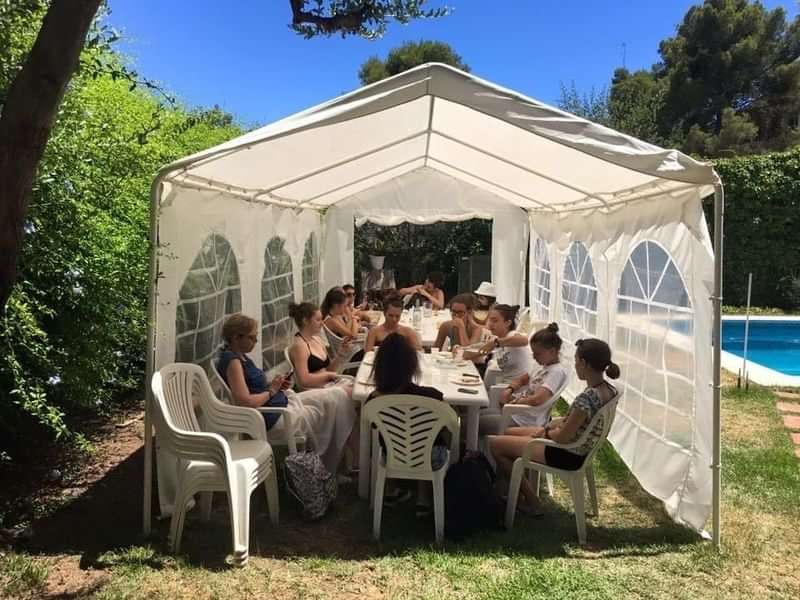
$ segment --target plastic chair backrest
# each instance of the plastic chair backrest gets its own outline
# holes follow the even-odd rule
[[[328,343],[328,353],[330,358],[333,359],[337,354],[342,343],[343,339],[333,332],[323,323],[323,329],[325,333]]]
[[[386,446],[386,467],[390,470],[423,473],[431,473],[431,452],[436,437],[443,428],[448,429],[456,440],[459,432],[458,418],[452,407],[442,401],[422,396],[397,394],[383,396],[370,400],[364,407],[366,420],[375,425]]]
[[[590,464],[591,459],[603,444],[607,438],[615,417],[616,408],[622,392],[618,390],[616,394],[600,409],[591,421],[579,439],[568,446],[577,447],[583,444],[591,433],[598,422],[602,419],[603,423],[601,433],[596,442],[586,456],[584,464]]]
[[[158,400],[163,416],[169,425],[183,431],[201,431],[195,410],[196,401],[201,393],[201,384],[200,373],[205,378],[206,372],[197,365],[186,363],[174,363],[164,367],[154,374],[153,383],[153,390]]]
[[[218,369],[218,360],[212,360],[212,373],[211,380],[219,386],[221,393],[221,400],[232,405],[234,405],[232,392]]]

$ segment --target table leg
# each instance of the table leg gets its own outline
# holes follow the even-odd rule
[[[478,450],[478,441],[479,419],[480,410],[478,406],[467,406],[467,425],[466,446],[467,450]]]
[[[370,426],[363,416],[365,412],[363,406],[361,412],[362,416],[360,425],[359,440],[359,462],[358,489],[359,497],[363,499],[369,499],[370,495],[369,490],[371,462]]]

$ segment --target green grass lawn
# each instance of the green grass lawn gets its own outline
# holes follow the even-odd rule
[[[154,540],[100,551],[90,559],[84,554],[76,557],[96,574],[92,585],[70,596],[101,599],[132,598],[299,598],[553,599],[682,598],[800,598],[800,469],[769,390],[755,388],[747,393],[725,389],[723,409],[723,552],[717,553],[694,533],[670,522],[659,503],[644,493],[609,446],[598,458],[600,517],[588,519],[588,546],[578,547],[568,492],[558,483],[555,499],[546,501],[550,512],[540,521],[518,516],[514,531],[482,534],[463,544],[434,548],[432,523],[414,519],[412,506],[384,511],[383,542],[373,542],[370,533],[371,516],[366,504],[356,499],[352,488],[344,491],[334,514],[315,524],[300,520],[289,498],[282,497],[282,525],[276,529],[270,526],[261,492],[254,495],[250,564],[244,569],[230,569],[224,561],[231,540],[224,502],[217,502],[211,524],[203,524],[194,517],[187,520],[181,557],[165,553],[166,524],[159,524]],[[63,556],[43,550],[33,554],[8,553],[0,558],[0,596],[41,598],[47,595],[49,583]]]

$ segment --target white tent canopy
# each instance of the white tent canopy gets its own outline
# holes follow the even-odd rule
[[[260,320],[264,340],[256,350],[269,368],[290,329],[281,306],[293,298],[319,299],[319,291],[353,280],[353,227],[369,221],[385,225],[492,218],[492,276],[501,300],[518,304],[524,297],[525,257],[530,243],[531,261],[527,278],[532,306],[540,318],[559,321],[568,347],[580,336],[607,338],[622,364],[624,397],[611,439],[625,461],[647,490],[663,500],[673,518],[702,529],[712,504],[713,445],[716,429],[713,407],[718,398],[718,369],[713,368],[709,345],[714,323],[709,295],[718,304],[720,282],[700,200],[715,192],[721,210],[721,185],[712,167],[673,150],[668,151],[590,122],[445,65],[427,64],[332,100],[165,167],[153,184],[153,239],[160,251],[153,254],[150,371],[177,359],[208,363],[208,349],[218,342],[220,324],[228,312],[240,309]]]

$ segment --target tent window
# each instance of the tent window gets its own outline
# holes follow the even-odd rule
[[[562,315],[559,332],[566,346],[562,351],[562,360],[571,373],[572,369],[574,350],[573,345],[578,339],[596,336],[597,316],[597,291],[592,264],[586,246],[580,242],[573,242],[564,261],[562,288]],[[576,394],[580,389],[581,382],[573,378],[569,386]]]
[[[670,255],[655,241],[643,241],[636,246],[627,260],[620,279],[615,347],[615,356],[622,370],[620,385],[625,386],[619,409],[651,434],[689,450],[693,442],[694,358],[693,312],[686,287],[678,269]]]
[[[284,359],[284,350],[289,344],[293,326],[288,310],[289,304],[294,299],[292,265],[291,258],[284,248],[285,240],[279,237],[273,237],[267,245],[264,258],[265,266],[261,287],[262,356],[263,368],[267,370],[281,363]]]
[[[304,301],[311,302],[315,304],[319,303],[319,256],[316,238],[316,235],[312,232],[305,245],[302,269],[302,277],[303,285],[302,296]]]
[[[597,298],[598,294],[591,260],[585,245],[580,242],[573,242],[565,261],[562,289],[562,316],[565,326],[562,336],[565,340],[572,342],[583,337],[596,335],[597,315]]]
[[[533,291],[532,304],[533,312],[537,320],[549,320],[550,310],[550,297],[551,293],[550,282],[550,264],[547,245],[541,238],[536,238],[534,245],[533,254],[534,267],[532,275],[533,287]]]
[[[214,234],[206,238],[185,279],[180,290],[176,313],[176,361],[195,363],[209,370],[211,361],[222,341],[222,326],[227,316],[241,310],[241,291],[236,258],[227,240],[222,236]]]

